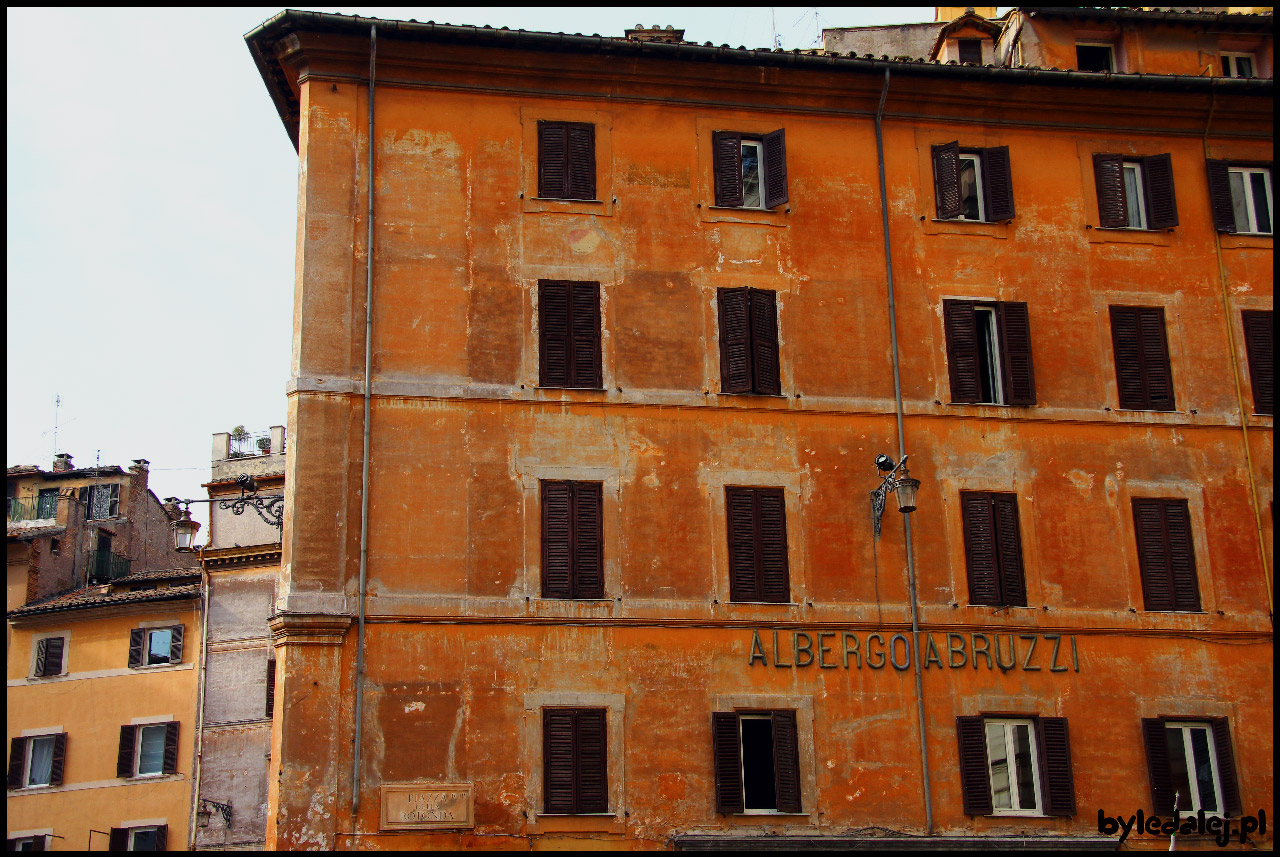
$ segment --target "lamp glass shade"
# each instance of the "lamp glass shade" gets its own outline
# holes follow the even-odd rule
[[[915,511],[917,491],[921,483],[918,479],[907,477],[895,481],[894,490],[900,512],[905,513]]]
[[[172,524],[175,548],[179,550],[191,550],[197,533],[201,526],[199,522],[191,520],[188,513],[184,513],[184,516]]]

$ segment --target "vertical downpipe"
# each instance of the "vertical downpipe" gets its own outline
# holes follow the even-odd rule
[[[890,328],[899,460],[906,454],[903,423],[904,415],[900,376],[900,367],[888,212],[882,127],[882,117],[890,80],[890,70],[886,67],[883,88],[875,118],[875,124],[884,248],[887,276],[888,309]],[[931,792],[920,655],[918,608],[910,513],[904,515],[905,538],[913,643],[913,658],[919,731],[926,827],[926,835],[933,835]]]
[[[204,703],[207,675],[208,631],[208,617],[211,592],[211,581],[203,555],[203,549],[200,549],[201,581],[201,595],[200,599],[201,621],[200,673],[198,681],[196,707],[194,772],[191,801],[191,810],[188,826],[187,850],[196,850],[195,842],[197,817],[199,805],[202,775],[202,757]],[[209,517],[212,519],[212,505]]]
[[[373,285],[374,236],[374,193],[375,135],[374,108],[376,57],[376,23],[370,29],[370,55],[368,109],[367,175],[366,302],[363,408],[363,454],[361,484],[361,508],[358,593],[358,629],[356,659],[352,785],[352,836],[357,835],[356,825],[360,802],[360,756],[362,728],[367,560],[371,418],[372,291]]]

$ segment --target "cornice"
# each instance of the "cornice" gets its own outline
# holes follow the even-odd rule
[[[262,567],[279,566],[282,556],[282,548],[278,543],[273,545],[210,549],[206,549],[202,554],[205,567],[211,571],[221,571],[251,567]]]
[[[354,617],[344,615],[320,614],[282,613],[269,617],[268,622],[274,647],[280,647],[294,645],[317,645],[338,646],[343,643],[347,630],[351,627]]]

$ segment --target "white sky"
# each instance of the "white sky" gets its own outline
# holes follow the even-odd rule
[[[56,451],[72,453],[76,467],[150,460],[156,496],[202,497],[210,471],[211,434],[242,424],[253,433],[285,422],[295,253],[296,156],[243,41],[243,35],[280,11],[281,6],[238,9],[8,9],[8,114],[7,465],[53,463],[56,394],[62,397]],[[385,18],[618,36],[637,23],[682,26],[691,41],[767,48],[774,24],[784,49],[816,47],[819,28],[932,21],[934,7],[614,8],[310,7],[322,11]],[[193,515],[207,523],[205,505]]]

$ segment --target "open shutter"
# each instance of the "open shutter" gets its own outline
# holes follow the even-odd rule
[[[40,675],[51,676],[61,675],[64,671],[65,637],[54,637],[45,639],[46,647],[45,671]]]
[[[771,291],[748,289],[750,325],[752,392],[765,395],[780,395],[780,383],[778,333],[776,305],[776,293]]]
[[[24,775],[27,747],[28,742],[26,738],[16,737],[11,739],[11,746],[8,772],[7,789],[19,789],[24,786],[23,779]]]
[[[1117,154],[1094,154],[1093,159],[1095,174],[1095,184],[1099,209],[1099,225],[1104,228],[1125,228],[1128,224],[1127,202],[1123,171],[1123,157]]]
[[[1117,378],[1119,406],[1124,409],[1145,409],[1148,405],[1138,321],[1138,308],[1111,306],[1110,319]]]
[[[741,813],[745,812],[741,764],[741,752],[739,734],[739,721],[736,713],[715,712],[712,716],[716,811],[724,814]]]
[[[765,169],[765,207],[771,209],[789,202],[787,168],[784,130],[781,129],[764,135],[763,142]]]
[[[181,663],[183,656],[184,624],[170,627],[171,635],[171,646],[169,659],[170,663]]]
[[[568,187],[568,151],[567,130],[563,122],[538,121],[539,164],[538,196],[542,198],[555,199],[565,198]]]
[[[574,767],[574,714],[573,710],[543,709],[544,757],[543,761],[544,781],[544,812],[569,814],[574,812],[575,796]]]
[[[761,601],[762,595],[757,570],[755,503],[755,490],[748,488],[726,487],[726,513],[728,532],[730,599],[736,602]]]
[[[55,735],[51,764],[49,785],[54,786],[62,785],[64,773],[68,734],[64,732]]]
[[[165,724],[166,729],[165,736],[165,744],[163,758],[163,773],[172,774],[177,772],[179,726],[179,722],[170,722]]]
[[[1160,499],[1134,498],[1132,502],[1140,572],[1144,601],[1144,609],[1150,611],[1170,611],[1175,609],[1174,591],[1169,570],[1168,554],[1166,550],[1163,505]]]
[[[961,492],[961,506],[964,530],[966,561],[969,591],[969,603],[976,605],[1000,606],[1002,602],[1000,591],[993,506],[990,494],[985,492]]]
[[[757,565],[760,583],[760,600],[772,603],[787,603],[789,599],[789,569],[788,565],[784,491],[780,489],[762,489],[755,489],[758,527],[758,543]]]
[[[570,294],[569,318],[570,356],[568,386],[580,388],[598,389],[602,387],[601,368],[601,336],[599,283],[594,282],[576,282],[569,284]]]
[[[1172,167],[1170,154],[1166,153],[1142,158],[1144,191],[1146,196],[1148,228],[1153,229],[1165,229],[1177,226],[1179,222],[1178,217]]]
[[[574,811],[578,813],[608,813],[607,763],[607,722],[605,709],[585,709],[576,712],[577,799]]]
[[[715,205],[725,207],[741,207],[744,203],[741,160],[741,133],[719,131],[713,133],[713,164],[715,195]]]
[[[570,375],[570,331],[569,324],[570,302],[570,283],[558,281],[539,281],[539,307],[540,387],[569,387]]]
[[[1171,816],[1174,811],[1174,791],[1169,761],[1165,721],[1161,718],[1142,718],[1143,738],[1151,787],[1152,803],[1155,813],[1159,815]]]
[[[960,217],[963,212],[963,205],[959,188],[959,143],[954,141],[948,144],[932,146],[932,157],[934,169],[936,210],[938,219],[951,219]]]
[[[136,737],[137,727],[132,725],[121,725],[116,777],[126,778],[134,776],[134,760],[136,744]]]
[[[38,640],[36,646],[36,653],[34,675],[38,677],[48,675],[47,668],[48,658],[47,658],[49,638]]]
[[[47,840],[47,835],[39,835],[32,838],[30,842],[31,846],[29,850],[34,851],[43,851],[48,850],[46,846]]]
[[[988,774],[988,765],[983,717],[979,716],[959,716],[957,720],[957,732],[960,763],[960,774],[964,813],[971,816],[992,815],[993,809]]]
[[[981,396],[978,374],[978,342],[975,306],[973,301],[944,301],[944,324],[952,402],[959,403],[978,402]]]
[[[991,495],[998,556],[1001,603],[1006,606],[1027,606],[1025,579],[1021,550],[1017,498],[1015,494],[996,493]]]
[[[1148,409],[1160,411],[1173,411],[1175,406],[1164,318],[1163,307],[1139,307],[1137,317],[1142,351],[1142,365],[1147,389]]]
[[[542,598],[572,598],[571,528],[572,508],[572,496],[570,482],[544,480],[541,484],[542,528]]]
[[[1186,612],[1200,612],[1200,602],[1195,564],[1193,539],[1186,500],[1166,500],[1162,502],[1167,536],[1168,558],[1173,590],[1173,610]]]
[[[602,543],[602,483],[572,482],[574,537],[572,571],[572,593],[574,598],[594,598],[599,599],[604,598]]]
[[[774,744],[774,760],[777,807],[780,812],[791,813],[802,813],[798,751],[798,732],[795,712],[787,710],[772,712],[772,721]]]
[[[580,200],[596,200],[595,129],[594,123],[567,123],[567,150],[568,176],[566,198]]]
[[[1007,145],[982,149],[982,156],[984,195],[987,221],[1000,222],[1013,219],[1016,214],[1013,195],[1009,151]]]
[[[1274,415],[1273,390],[1274,371],[1273,356],[1273,344],[1274,336],[1272,311],[1242,311],[1244,335],[1255,413]]]
[[[724,289],[717,289],[719,317],[719,339],[722,372],[721,391],[725,393],[750,393],[752,388],[752,369],[748,299],[748,290],[744,288]]]
[[[109,851],[128,851],[128,844],[129,832],[127,828],[111,828],[109,836]]]
[[[1076,810],[1067,721],[1065,717],[1044,717],[1037,720],[1041,767],[1041,780],[1045,786],[1044,811],[1047,816],[1075,816]]]
[[[131,629],[130,636],[129,655],[128,666],[131,668],[136,668],[141,666],[143,661],[143,652],[145,641],[145,630],[140,628]]]
[[[119,514],[120,484],[112,484],[110,487],[110,495],[108,513],[108,517],[117,517]]]
[[[266,682],[265,717],[269,718],[273,717],[275,697],[276,675],[276,659],[270,659],[267,661]]]
[[[1242,813],[1242,806],[1228,720],[1226,717],[1214,717],[1210,719],[1214,740],[1219,779],[1222,790],[1222,808],[1229,817],[1239,817]]]
[[[1206,166],[1211,209],[1215,230],[1234,234],[1237,230],[1232,200],[1227,160],[1206,159]]]
[[[161,825],[156,828],[155,834],[156,836],[156,851],[167,851],[167,825]]]
[[[1025,302],[1003,302],[996,305],[1000,329],[1001,361],[1006,403],[1010,405],[1035,406],[1036,400],[1028,308]]]

